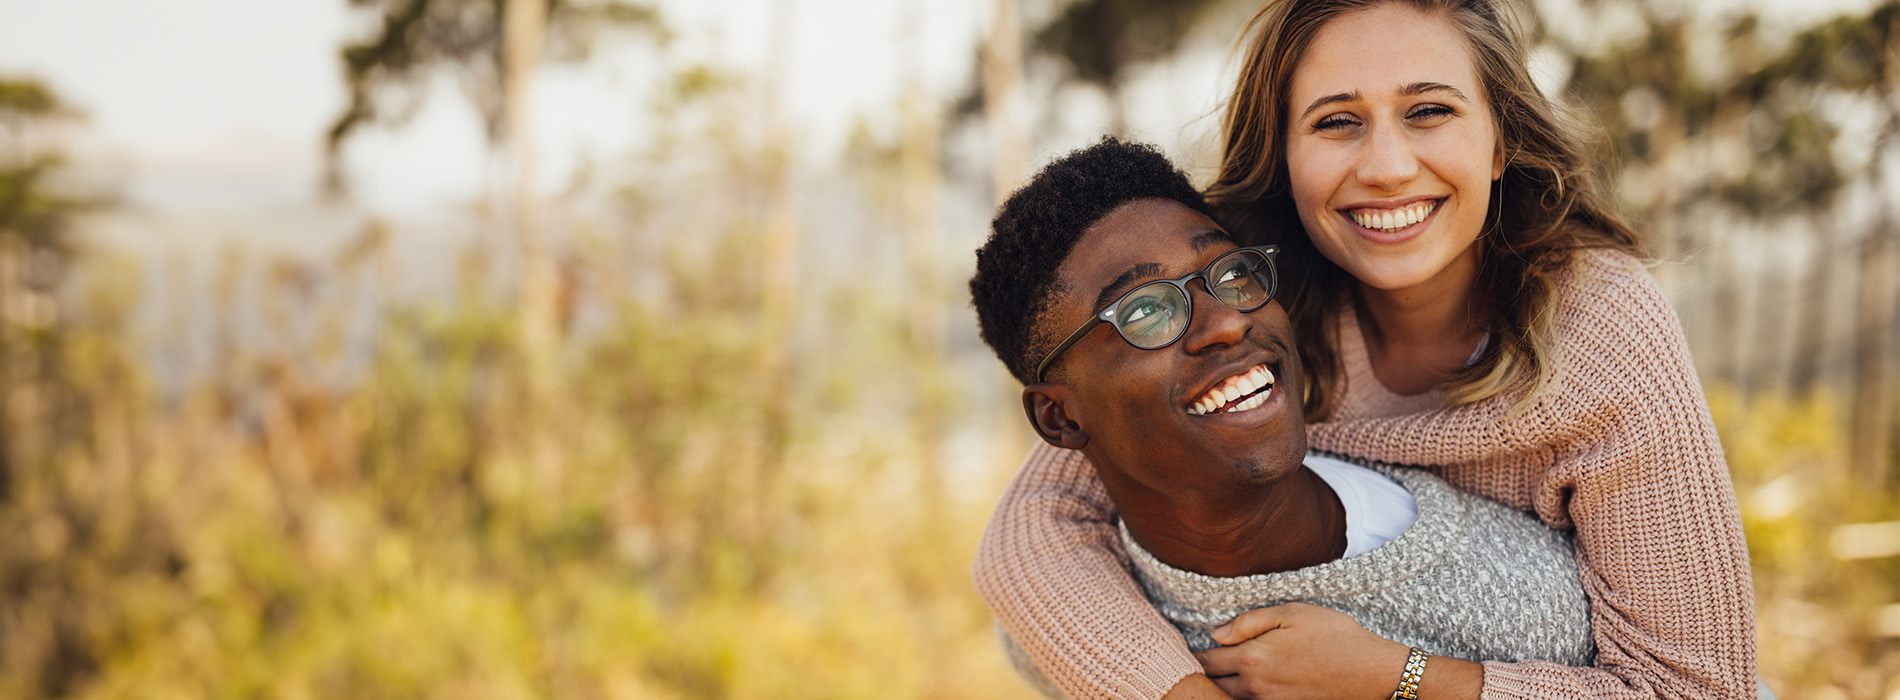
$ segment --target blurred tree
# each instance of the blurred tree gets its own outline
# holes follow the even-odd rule
[[[15,473],[22,463],[44,457],[43,443],[47,430],[56,429],[55,403],[49,392],[57,352],[59,316],[56,293],[62,279],[69,250],[67,236],[72,216],[87,206],[86,201],[62,192],[52,184],[64,164],[59,151],[34,144],[31,133],[36,127],[74,115],[48,87],[38,81],[0,76],[0,502],[8,497]]]
[[[98,205],[100,200],[76,195],[63,179],[64,157],[54,145],[36,142],[40,132],[77,117],[48,86],[34,80],[0,76],[0,528],[13,533],[0,549],[0,592],[10,612],[0,617],[0,695],[34,694],[65,697],[99,668],[100,658],[82,618],[67,606],[74,590],[59,559],[64,553],[39,546],[44,540],[20,526],[35,523],[64,532],[97,533],[92,511],[77,504],[62,466],[63,438],[88,432],[88,403],[66,377],[66,317],[59,303],[71,253],[70,233],[75,215]],[[100,484],[101,491],[117,484]]]
[[[1671,259],[1707,253],[1701,264],[1682,270],[1685,288],[1705,290],[1710,309],[1691,302],[1684,314],[1717,376],[1742,389],[1761,383],[1781,362],[1739,335],[1743,315],[1762,312],[1744,307],[1745,287],[1762,284],[1757,274],[1744,271],[1734,248],[1718,248],[1718,212],[1735,212],[1741,220],[1799,221],[1813,238],[1787,244],[1812,250],[1806,271],[1783,273],[1797,293],[1757,303],[1792,309],[1786,387],[1804,397],[1825,380],[1829,286],[1837,279],[1856,279],[1852,360],[1842,365],[1852,387],[1853,461],[1869,478],[1892,480],[1894,366],[1896,234],[1891,198],[1874,196],[1871,228],[1863,232],[1843,231],[1840,192],[1852,185],[1889,193],[1895,183],[1887,161],[1900,136],[1900,66],[1896,66],[1896,2],[1884,2],[1861,12],[1846,14],[1797,33],[1784,49],[1771,53],[1763,48],[1761,20],[1749,13],[1726,22],[1720,72],[1697,71],[1694,40],[1708,35],[1713,19],[1673,15],[1646,3],[1632,5],[1647,18],[1645,33],[1608,51],[1576,58],[1569,92],[1609,131],[1605,161],[1624,158],[1623,180],[1643,184],[1624,190],[1624,201],[1655,237],[1657,252]],[[1840,149],[1844,103],[1867,109],[1876,116],[1867,142]]]
[[[1021,28],[1021,10],[1019,0],[996,0],[993,6],[993,15],[980,50],[981,97],[991,148],[991,188],[994,201],[1002,202],[1027,175],[1029,163],[1029,138],[1026,132],[1023,87],[1023,36]]]
[[[341,148],[361,127],[374,124],[399,125],[414,114],[431,78],[443,72],[456,76],[484,122],[491,145],[504,144],[510,135],[508,95],[527,86],[507,81],[505,25],[511,16],[519,28],[545,35],[545,40],[519,46],[523,49],[545,49],[548,59],[571,63],[587,59],[603,34],[610,32],[644,32],[664,40],[671,37],[657,10],[645,4],[620,0],[549,0],[526,4],[507,15],[513,0],[347,0],[352,7],[381,14],[381,27],[366,39],[346,46],[341,53],[350,100],[327,132],[328,166],[325,185],[338,194],[344,191]],[[535,23],[535,14],[546,19]]]
[[[1873,223],[1847,255],[1834,254],[1846,246],[1828,245],[1817,257],[1817,266],[1857,262],[1859,291],[1854,320],[1854,400],[1852,406],[1852,460],[1867,478],[1876,483],[1900,483],[1893,463],[1900,448],[1895,443],[1896,348],[1894,335],[1900,324],[1896,314],[1896,282],[1900,275],[1900,219],[1889,196],[1896,184],[1887,156],[1900,141],[1900,3],[1888,0],[1861,14],[1842,16],[1799,35],[1786,60],[1770,68],[1784,79],[1852,95],[1873,106],[1878,117],[1871,141],[1856,152],[1873,154],[1858,168],[1876,192]]]
[[[1020,0],[996,0],[990,25],[978,49],[974,85],[950,106],[952,116],[948,127],[963,119],[983,118],[991,141],[991,185],[998,203],[1026,176],[1032,140],[1023,123],[1037,110],[1021,98],[1027,63],[1041,58],[1058,66],[1058,84],[1084,84],[1103,90],[1110,108],[1110,131],[1118,134],[1127,132],[1127,112],[1122,93],[1130,68],[1166,58],[1180,49],[1191,30],[1209,9],[1222,5],[1221,0],[1070,0],[1060,5],[1052,17],[1025,34],[1021,26],[1026,7]]]
[[[616,0],[351,0],[351,6],[381,14],[381,28],[366,40],[346,46],[342,51],[349,102],[328,131],[326,188],[335,195],[345,192],[341,147],[363,126],[374,123],[397,124],[412,116],[428,87],[428,78],[444,71],[456,75],[484,122],[491,149],[508,151],[515,194],[514,225],[521,250],[523,331],[531,345],[553,332],[556,285],[554,266],[538,228],[531,180],[534,156],[527,102],[533,75],[543,57],[573,62],[586,59],[603,33],[641,31],[664,38],[668,35],[657,11],[649,5]]]
[[[1129,68],[1174,54],[1182,45],[1183,39],[1206,10],[1218,4],[1215,0],[1072,0],[1050,21],[1034,31],[1032,46],[1035,54],[1056,60],[1065,70],[1068,79],[1100,88],[1109,96],[1111,108],[1111,130],[1119,134],[1127,130],[1126,108],[1121,95]]]
[[[529,105],[533,78],[542,59],[585,60],[602,32],[639,30],[665,38],[666,31],[657,11],[649,5],[613,0],[349,0],[352,6],[381,13],[381,29],[368,39],[342,49],[350,102],[328,131],[326,188],[335,195],[343,192],[341,147],[363,124],[401,121],[413,113],[433,74],[444,71],[456,74],[487,127],[488,144],[497,154],[505,152],[508,166],[499,186],[512,185],[512,225],[518,250],[517,331],[527,372],[529,411],[546,403],[559,331],[560,273],[541,226],[534,186],[535,153]],[[551,444],[533,458],[542,473],[555,468]],[[496,204],[506,199],[499,191],[492,196]]]

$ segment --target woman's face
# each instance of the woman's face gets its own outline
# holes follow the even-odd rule
[[[1427,290],[1426,283],[1469,285],[1477,272],[1477,239],[1484,225],[1492,182],[1503,173],[1503,161],[1490,106],[1476,72],[1465,35],[1447,20],[1394,2],[1338,17],[1320,29],[1295,70],[1289,92],[1286,149],[1293,197],[1305,228],[1320,252],[1365,284],[1385,291]]]

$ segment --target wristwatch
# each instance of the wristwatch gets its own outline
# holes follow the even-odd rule
[[[1390,696],[1390,700],[1417,700],[1417,690],[1428,656],[1422,651],[1416,648],[1411,648],[1402,676],[1394,693]]]

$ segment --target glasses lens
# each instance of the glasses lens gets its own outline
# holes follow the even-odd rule
[[[1209,288],[1216,298],[1234,308],[1244,311],[1250,311],[1263,305],[1269,300],[1274,282],[1273,277],[1274,272],[1266,256],[1256,251],[1242,250],[1228,255],[1215,261],[1208,275]]]
[[[1188,300],[1175,285],[1165,282],[1156,282],[1137,289],[1126,297],[1117,308],[1115,322],[1117,329],[1131,344],[1143,349],[1154,349],[1171,343],[1185,327],[1189,317]]]

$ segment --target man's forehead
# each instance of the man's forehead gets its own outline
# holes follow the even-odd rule
[[[1087,229],[1070,253],[1060,276],[1082,284],[1089,283],[1084,277],[1103,273],[1118,274],[1137,265],[1169,262],[1222,244],[1233,245],[1232,239],[1206,216],[1174,200],[1158,199],[1142,199],[1123,204],[1098,220]]]

